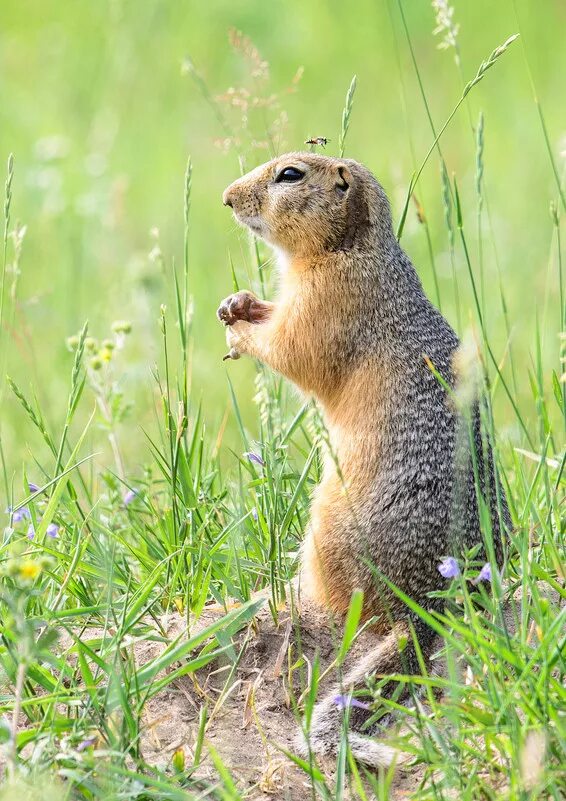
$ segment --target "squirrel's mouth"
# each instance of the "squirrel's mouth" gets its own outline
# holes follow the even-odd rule
[[[259,216],[243,216],[235,215],[240,223],[250,228],[253,233],[259,236],[263,237],[266,233],[266,229],[264,224],[262,220]]]

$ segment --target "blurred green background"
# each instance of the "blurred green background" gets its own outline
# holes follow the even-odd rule
[[[353,73],[359,78],[346,153],[368,164],[389,193],[397,220],[413,168],[424,156],[433,140],[396,2],[360,0],[346,3],[315,0],[264,3],[217,0],[210,4],[156,0],[104,0],[62,3],[51,0],[3,0],[0,33],[0,159],[4,165],[11,151],[16,156],[11,219],[26,225],[15,310],[6,314],[3,335],[7,369],[27,392],[32,385],[50,426],[62,424],[72,360],[64,342],[88,318],[93,336],[105,337],[115,319],[131,319],[134,331],[114,370],[135,410],[124,444],[132,466],[147,457],[139,425],[152,425],[156,389],[150,368],[162,358],[158,308],[165,302],[172,313],[172,268],[183,264],[183,175],[189,154],[194,165],[190,225],[190,291],[194,298],[193,391],[203,399],[209,425],[215,432],[229,403],[227,370],[249,415],[253,388],[251,365],[223,365],[224,335],[214,316],[218,301],[232,290],[230,256],[244,286],[250,265],[246,233],[239,231],[221,202],[221,192],[241,171],[236,151],[217,147],[225,132],[186,67],[189,56],[214,97],[235,86],[278,99],[249,114],[249,130],[240,136],[247,168],[270,158],[264,129],[285,111],[289,122],[275,138],[279,151],[300,149],[307,136],[329,136],[328,153],[336,153],[344,98]],[[472,79],[481,60],[513,33],[523,34],[470,94],[441,141],[448,169],[457,175],[472,259],[477,264],[474,127],[481,109],[485,117],[485,182],[493,239],[484,213],[484,249],[487,322],[495,353],[502,359],[507,345],[498,287],[497,258],[512,321],[514,354],[529,367],[538,308],[545,365],[557,364],[559,320],[545,314],[545,304],[558,287],[549,203],[557,192],[533,96],[528,64],[546,119],[552,152],[559,169],[563,167],[566,5],[562,0],[502,2],[480,1],[455,5],[463,79]],[[451,50],[440,50],[432,4],[405,2],[405,15],[434,123],[439,129],[462,92],[462,79]],[[417,193],[428,219],[439,272],[443,311],[456,326],[453,283],[438,160],[435,154],[424,171]],[[35,440],[20,409],[5,390],[2,408],[2,433],[7,461],[12,468]],[[402,240],[431,295],[433,284],[426,238],[412,206]],[[228,31],[233,27],[250,37],[269,66],[269,82],[251,76],[250,62],[230,45]],[[473,308],[462,250],[457,244],[456,267],[462,306],[462,328],[468,327]],[[220,103],[231,125],[241,128],[241,108]],[[519,385],[520,403],[530,394],[525,374]],[[305,70],[294,92],[286,92],[300,66]],[[506,429],[506,404],[501,402],[499,425]]]

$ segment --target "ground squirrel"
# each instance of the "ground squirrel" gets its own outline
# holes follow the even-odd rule
[[[425,295],[415,269],[394,235],[388,199],[375,177],[356,161],[300,152],[282,155],[242,177],[227,188],[222,199],[240,221],[274,248],[280,271],[280,290],[275,304],[241,291],[223,300],[217,315],[227,326],[227,340],[232,356],[249,355],[269,365],[319,402],[328,431],[331,453],[326,456],[324,474],[312,500],[311,519],[302,552],[302,589],[340,615],[346,611],[355,587],[364,591],[364,619],[374,618],[380,644],[343,680],[347,691],[363,682],[365,674],[420,673],[408,621],[412,624],[425,658],[435,642],[431,631],[378,579],[381,574],[428,610],[439,606],[428,594],[446,585],[437,567],[444,556],[457,555],[482,542],[470,442],[475,439],[476,470],[491,517],[496,559],[501,560],[503,534],[509,523],[503,490],[498,484],[489,447],[482,446],[477,405],[472,407],[473,436],[459,437],[459,416],[446,385],[455,386],[454,356],[460,342],[451,327]],[[309,743],[317,754],[333,753],[339,738],[341,712],[332,692],[314,708]],[[355,730],[348,737],[354,756],[369,765],[387,765],[393,758],[392,748]]]

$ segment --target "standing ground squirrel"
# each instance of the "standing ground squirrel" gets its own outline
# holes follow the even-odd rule
[[[482,442],[477,404],[472,405],[472,437],[446,388],[457,383],[453,361],[460,342],[451,327],[426,297],[415,270],[393,233],[389,203],[381,186],[367,169],[355,161],[299,152],[280,156],[229,185],[222,198],[239,220],[274,248],[280,269],[280,288],[276,303],[267,303],[244,290],[223,300],[217,315],[227,326],[227,340],[232,357],[245,353],[269,365],[319,402],[330,439],[323,477],[313,497],[309,529],[303,546],[301,589],[339,615],[347,611],[353,589],[364,590],[364,620],[375,618],[374,630],[382,636],[379,643],[343,681],[347,692],[362,683],[366,674],[421,673],[410,629],[410,620],[425,658],[431,654],[435,635],[378,577],[383,576],[429,611],[442,607],[429,593],[445,586],[438,569],[439,560],[482,543],[476,487],[479,483],[491,514],[496,561],[501,562],[502,537],[509,522],[504,493],[497,480],[490,449]],[[318,754],[333,753],[339,740],[341,723],[334,692],[318,704],[313,714],[308,744]],[[354,757],[371,765],[387,765],[394,757],[391,747],[353,730],[348,737]],[[356,727],[357,708],[351,710],[351,724]],[[473,460],[470,443],[475,440]],[[473,461],[479,480],[475,483]]]

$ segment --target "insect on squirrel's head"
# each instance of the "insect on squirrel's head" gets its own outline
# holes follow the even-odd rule
[[[333,158],[317,154],[298,152],[283,155],[255,169],[233,183],[224,192],[223,203],[231,207],[237,220],[248,227],[257,235],[289,256],[302,257],[351,248],[370,233],[371,220],[375,218],[377,193],[381,192],[386,208],[386,215],[390,221],[387,200],[377,182],[365,168],[351,160]]]

